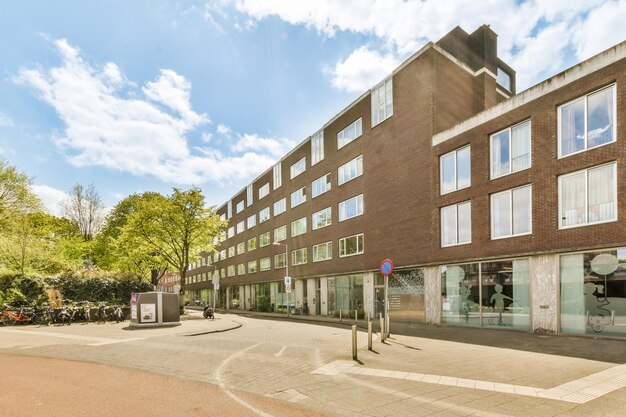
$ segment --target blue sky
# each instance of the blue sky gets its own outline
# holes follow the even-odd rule
[[[130,193],[152,190],[167,193],[173,187],[202,186],[210,204],[219,205],[319,127],[428,41],[435,41],[458,24],[469,32],[486,22],[499,34],[499,54],[518,71],[518,87],[526,88],[625,39],[626,1],[516,1],[503,0],[479,2],[463,0],[281,1],[164,1],[144,1],[108,1],[2,2],[0,15],[0,155],[35,179],[35,190],[53,212],[73,183],[94,183],[109,207]]]

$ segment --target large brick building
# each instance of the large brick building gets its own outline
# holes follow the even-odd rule
[[[518,329],[542,332],[599,333],[626,336],[626,180],[625,94],[626,41],[518,94],[515,87],[515,71],[497,57],[497,35],[486,25],[469,35],[458,27],[436,43],[427,44],[378,85],[374,86],[218,209],[218,213],[230,221],[228,231],[217,252],[193,264],[187,289],[190,300],[211,298],[211,277],[214,271],[221,276],[218,304],[230,308],[283,310],[289,305],[302,313],[328,315],[357,310],[378,314],[387,302],[392,320]],[[387,285],[377,269],[384,258],[393,259],[396,270]],[[294,291],[287,295],[283,281],[287,260]]]

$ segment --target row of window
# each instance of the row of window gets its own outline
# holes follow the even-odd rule
[[[617,220],[617,181],[616,162],[558,176],[558,199],[559,229],[564,229],[592,224],[603,223]],[[490,196],[491,218],[491,239],[497,239],[528,234],[532,233],[532,185],[526,185],[521,187],[496,193]],[[443,247],[471,243],[471,201],[467,201],[441,208],[441,243]]]
[[[616,107],[615,102],[616,86],[612,85],[603,89],[579,98],[558,107],[558,144],[559,158],[564,157],[616,141]],[[490,175],[493,179],[529,168],[531,164],[531,122],[529,120],[490,135]],[[440,156],[440,193],[444,194],[471,186],[471,168],[470,147],[469,145]]]

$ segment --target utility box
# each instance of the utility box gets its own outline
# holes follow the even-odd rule
[[[131,298],[131,310],[130,327],[149,327],[176,326],[181,324],[180,321],[179,298],[177,294],[166,293],[162,292],[147,292],[143,293],[132,293]]]

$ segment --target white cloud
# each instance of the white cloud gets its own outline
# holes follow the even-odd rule
[[[324,70],[332,76],[331,81],[333,86],[338,89],[350,92],[362,92],[370,88],[387,75],[400,63],[396,55],[392,54],[381,55],[378,51],[370,49],[364,46],[357,49],[345,60],[339,60],[334,68]]]
[[[32,190],[41,200],[44,206],[49,213],[56,216],[61,216],[61,210],[60,203],[69,197],[67,193],[61,190],[45,185],[33,185]]]
[[[183,76],[169,69],[162,69],[157,79],[137,89],[134,83],[127,80],[118,66],[109,62],[102,66],[93,65],[83,59],[78,48],[72,46],[65,40],[58,40],[53,42],[59,52],[61,64],[53,68],[22,69],[13,81],[31,87],[40,94],[41,99],[54,108],[65,125],[64,130],[53,139],[74,166],[100,166],[137,175],[152,175],[166,182],[181,184],[200,184],[210,181],[220,182],[250,178],[272,165],[277,157],[276,149],[291,142],[282,139],[260,138],[253,145],[244,139],[248,135],[238,135],[240,140],[227,155],[212,149],[199,151],[188,144],[187,135],[195,129],[211,123],[207,115],[194,112],[191,103],[191,83]],[[231,129],[221,124],[217,128],[218,133],[232,135]],[[204,143],[210,140],[211,132],[201,136]]]
[[[13,121],[6,115],[4,113],[0,112],[0,126],[13,127],[14,125]]]
[[[225,136],[230,137],[232,131],[230,127],[228,127],[223,124],[219,124],[217,127],[216,132],[221,135]]]
[[[339,2],[330,0],[301,0],[294,2],[275,0],[236,0],[235,7],[242,13],[257,21],[273,16],[293,25],[301,25],[316,30],[324,36],[333,37],[338,32],[349,32],[371,36],[383,42],[378,55],[392,61],[402,61],[428,41],[436,41],[457,25],[469,31],[488,23],[499,36],[499,54],[513,65],[521,63],[529,73],[519,75],[519,90],[539,81],[544,77],[563,69],[564,56],[572,46],[576,49],[577,58],[583,59],[626,39],[626,0],[609,1],[603,0],[532,0],[525,2],[510,0],[494,0],[478,2],[471,0],[344,0]],[[363,51],[375,52],[370,48],[359,47],[347,58],[339,60],[333,70],[327,71],[334,87],[353,92],[357,85],[365,85],[370,75],[360,67],[362,60],[356,58],[364,55]],[[541,48],[547,48],[540,58]],[[554,53],[558,66],[551,58]],[[532,60],[523,64],[522,59]],[[550,33],[556,37],[547,38]]]
[[[294,142],[285,138],[265,138],[261,137],[256,134],[244,134],[239,136],[239,140],[230,148],[233,152],[244,152],[248,151],[265,153],[277,159],[279,159],[295,146]]]

